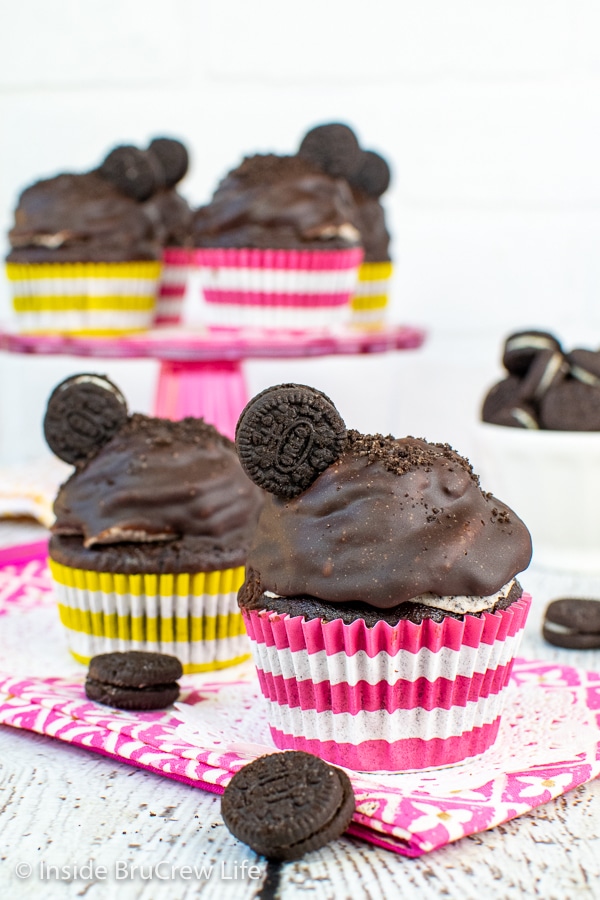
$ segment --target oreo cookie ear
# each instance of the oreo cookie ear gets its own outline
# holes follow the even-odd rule
[[[164,137],[160,137],[152,140],[148,149],[159,159],[163,169],[166,187],[174,187],[177,183],[183,179],[188,170],[189,164],[189,157],[188,152],[184,144],[177,140]]]
[[[242,467],[254,483],[277,496],[290,499],[298,495],[311,485],[321,473],[341,456],[346,444],[346,427],[336,408],[326,395],[315,389],[304,385],[282,384],[263,391],[250,401],[240,415],[236,430],[235,442]]]
[[[348,179],[352,185],[361,189],[368,195],[376,199],[383,195],[389,186],[391,178],[391,174],[389,166],[385,159],[373,151],[367,150],[361,152],[361,162],[357,172]]]
[[[165,185],[165,177],[163,167],[158,156],[149,151],[143,151],[133,145],[124,145],[115,148],[108,154],[98,170],[99,175],[112,183],[123,193],[139,201],[145,201]]]
[[[49,398],[43,424],[44,435],[50,449],[61,459],[76,466],[84,463],[98,452],[101,447],[108,442],[127,421],[128,415],[126,401],[117,387],[104,376],[86,373],[69,377],[56,387]]]
[[[361,162],[361,151],[356,136],[350,127],[341,123],[332,123],[315,127],[307,132],[300,145],[298,155],[310,161],[333,177],[343,177],[349,180],[357,172]]]

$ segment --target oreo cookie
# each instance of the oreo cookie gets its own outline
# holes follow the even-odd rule
[[[535,408],[531,405],[526,403],[520,403],[517,405],[506,407],[498,410],[485,419],[486,422],[497,425],[526,429],[539,429],[539,425]]]
[[[550,603],[545,612],[542,630],[543,636],[546,641],[556,646],[569,649],[600,649],[600,601],[591,599],[573,598],[561,598]]]
[[[534,428],[538,427],[536,410],[533,406],[523,403],[521,391],[521,380],[516,376],[509,376],[491,387],[485,398],[482,407],[481,416],[482,420],[492,424]]]
[[[176,682],[183,674],[182,666],[178,658],[165,654],[142,651],[129,651],[101,654],[91,658],[85,686],[85,692],[88,699],[120,709],[144,711],[166,708],[179,697],[179,687]]]
[[[339,123],[331,123],[314,127],[306,133],[300,145],[298,155],[310,161],[333,177],[343,177],[349,180],[357,173],[363,161],[363,157],[355,134],[347,125]]]
[[[158,156],[149,151],[143,151],[131,145],[124,145],[115,148],[110,152],[98,170],[100,176],[111,182],[123,193],[139,201],[146,200],[160,189],[165,186],[165,177],[163,167]]]
[[[597,387],[572,378],[567,378],[547,392],[540,403],[540,421],[543,428],[551,430],[574,431],[600,431],[600,391]]]
[[[188,170],[189,162],[189,156],[186,147],[179,141],[174,139],[163,137],[152,139],[148,149],[152,153],[159,159],[163,169],[164,175],[165,186],[169,188],[174,186],[184,177]]]
[[[265,390],[253,398],[243,410],[237,424],[235,442],[241,464],[252,481],[263,489],[280,497],[291,498],[300,494],[329,466],[339,458],[345,448],[347,431],[344,422],[330,399],[320,391],[304,385],[282,384]]]
[[[129,418],[125,399],[117,387],[104,376],[85,373],[69,377],[56,387],[49,398],[43,424],[44,435],[50,449],[61,459],[70,464],[79,465],[85,462],[110,440]]]
[[[272,860],[296,860],[305,853],[322,847],[342,834],[350,824],[355,808],[355,799],[351,783],[346,773],[303,751],[289,751],[260,757],[236,773],[225,790],[221,802],[221,813],[225,824],[232,834],[256,852]]]
[[[550,349],[538,351],[521,382],[520,393],[522,398],[526,401],[539,404],[547,392],[564,380],[568,371],[568,366],[561,351]]]
[[[542,350],[561,351],[561,345],[554,335],[546,331],[529,330],[514,333],[508,336],[505,342],[502,361],[504,366],[509,373],[521,376],[527,372],[536,355]]]
[[[361,160],[358,170],[352,175],[348,179],[351,184],[363,191],[368,195],[376,199],[383,195],[389,186],[391,178],[389,165],[383,157],[373,151],[367,150],[361,152]]]
[[[570,368],[570,373],[572,377],[589,385],[600,386],[600,352],[584,349],[576,349],[567,354],[566,358]]]

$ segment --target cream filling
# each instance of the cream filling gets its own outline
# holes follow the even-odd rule
[[[593,374],[578,366],[571,366],[571,375],[578,380],[587,384],[594,385],[598,385],[600,382],[600,378]]]
[[[541,349],[554,349],[557,343],[550,338],[541,336],[527,335],[522,335],[509,340],[506,345],[506,351],[516,350],[524,348]]]
[[[411,602],[420,603],[426,606],[441,609],[445,611],[461,614],[475,613],[491,609],[498,601],[506,598],[514,583],[514,579],[512,579],[496,593],[485,597],[463,596],[451,596],[443,597],[432,594],[425,594],[411,599]]]
[[[514,583],[514,578],[492,595],[484,597],[464,596],[440,596],[430,593],[421,595],[411,598],[410,602],[417,603],[430,607],[440,609],[444,611],[460,614],[476,613],[490,609],[499,601],[507,597]],[[280,595],[270,591],[264,591],[264,596],[276,599],[281,599]]]
[[[124,529],[117,527],[111,527],[83,541],[84,547],[89,548],[96,545],[120,543],[122,542],[151,543],[163,541],[172,541],[179,536],[172,533],[150,533],[143,530],[128,529]]]
[[[339,237],[350,243],[357,243],[360,239],[360,232],[350,223],[344,223],[339,226],[330,225],[326,226],[319,230],[315,230],[315,237],[326,239],[331,239]]]
[[[556,623],[546,620],[544,623],[544,629],[551,632],[564,635],[570,635],[577,634],[575,630],[566,626],[560,625]]]
[[[535,419],[525,410],[520,407],[511,409],[511,413],[515,419],[527,429],[539,429],[539,426]]]
[[[537,388],[535,391],[535,398],[542,398],[552,383],[555,377],[563,366],[563,355],[557,352],[550,358]]]
[[[49,249],[55,249],[60,247],[71,239],[75,233],[71,231],[66,230],[50,234],[38,234],[21,237],[15,236],[11,241],[12,247],[17,248],[31,246],[40,246]]]

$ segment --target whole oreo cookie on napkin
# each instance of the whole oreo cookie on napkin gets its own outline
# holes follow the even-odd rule
[[[85,687],[86,696],[91,700],[120,709],[144,711],[166,708],[179,697],[179,687],[176,682],[183,674],[182,665],[176,657],[165,654],[143,651],[128,651],[102,654],[93,657],[90,661]]]
[[[308,753],[301,751],[289,751],[261,757],[248,764],[233,777],[222,796],[221,811],[224,822],[233,835],[258,853],[272,860],[293,860],[312,850],[318,849],[341,835],[350,824],[355,808],[355,799],[351,783],[345,772]]]
[[[561,598],[550,603],[545,612],[542,631],[544,639],[548,642],[556,646],[569,649],[600,649],[600,601],[592,599],[574,598]]]

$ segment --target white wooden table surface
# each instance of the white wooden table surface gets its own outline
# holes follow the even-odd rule
[[[600,778],[505,824],[462,840],[418,859],[408,859],[351,838],[343,838],[295,862],[271,866],[231,836],[221,821],[219,797],[32,733],[1,727],[0,732],[0,898],[85,898],[89,900],[186,900],[193,897],[244,900],[304,898],[443,898],[490,900],[497,898],[600,898]],[[568,651],[548,646],[540,636],[541,615],[547,602],[561,595],[600,597],[600,577],[537,570],[533,566],[520,580],[535,599],[520,654],[600,671],[600,651]],[[0,545],[39,538],[38,527],[0,523]],[[90,860],[96,877],[90,880]]]

